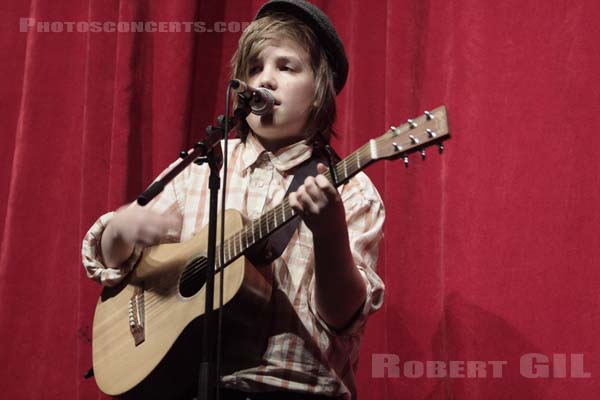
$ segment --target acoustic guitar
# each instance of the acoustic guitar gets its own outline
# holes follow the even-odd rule
[[[97,303],[93,323],[93,368],[97,385],[105,394],[118,395],[131,391],[152,394],[170,384],[192,377],[197,358],[196,350],[200,339],[195,332],[204,315],[205,297],[204,281],[206,262],[207,228],[183,243],[162,244],[145,249],[135,268],[122,283],[115,287],[104,288]],[[246,251],[297,216],[285,198],[280,205],[274,207],[257,219],[244,225],[240,213],[228,209],[225,218],[226,240],[223,247],[224,259],[220,259],[220,248],[217,252],[216,265],[225,267],[217,272],[214,282],[219,282],[221,272],[225,274],[223,296],[224,311],[233,318],[243,319],[252,309],[260,311],[269,301],[271,293],[271,279],[267,269],[253,266],[245,256]],[[376,160],[401,158],[408,166],[408,155],[419,150],[425,158],[425,148],[436,143],[443,150],[443,142],[449,135],[446,109],[442,106],[398,127],[392,127],[380,137],[373,139],[334,166],[338,187]],[[216,308],[219,302],[219,287],[215,284],[214,303]],[[325,176],[333,182],[328,171]]]

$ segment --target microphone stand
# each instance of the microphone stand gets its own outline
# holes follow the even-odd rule
[[[235,109],[233,118],[225,118],[219,117],[217,128],[210,125],[206,128],[207,138],[197,143],[190,152],[182,151],[180,155],[182,161],[174,167],[162,178],[156,181],[145,190],[137,199],[139,205],[144,206],[162,191],[167,184],[193,162],[200,165],[207,162],[210,168],[209,183],[209,212],[205,302],[204,315],[198,383],[197,400],[211,400],[217,398],[217,368],[215,362],[215,356],[217,345],[217,333],[214,327],[217,326],[216,313],[213,306],[214,302],[214,286],[218,197],[220,186],[219,172],[222,166],[223,156],[220,144],[221,139],[226,140],[230,129],[237,125],[239,121],[245,119],[251,110],[249,105],[240,97],[240,105]]]

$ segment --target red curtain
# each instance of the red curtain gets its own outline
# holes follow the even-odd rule
[[[401,161],[377,163],[367,171],[384,198],[388,216],[379,270],[387,285],[385,305],[369,322],[359,365],[359,397],[365,399],[596,399],[599,393],[600,281],[600,173],[599,155],[600,53],[600,4],[587,0],[427,1],[416,0],[360,1],[314,1],[330,15],[345,43],[351,64],[348,84],[338,99],[337,150],[344,155],[387,129],[438,105],[447,105],[453,137],[442,157],[430,151],[425,163],[413,156],[406,170]],[[131,200],[183,149],[202,137],[203,128],[223,112],[224,90],[241,23],[251,20],[262,1],[26,1],[3,2],[0,65],[1,88],[0,227],[2,238],[0,260],[0,391],[6,399],[102,399],[93,381],[82,377],[91,364],[91,321],[99,287],[85,277],[80,261],[80,239],[98,215]],[[206,30],[225,25],[227,32],[79,32],[65,22],[201,21]]]

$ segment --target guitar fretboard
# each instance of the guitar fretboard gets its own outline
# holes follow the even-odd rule
[[[267,237],[279,228],[294,218],[296,214],[289,204],[287,196],[282,202],[245,226],[245,227],[234,234],[224,242],[224,266],[229,264],[241,256],[246,250]],[[336,164],[334,168],[337,179],[337,186],[341,185],[363,169],[372,161],[370,146],[373,145],[371,142],[366,144],[341,161]],[[221,266],[221,258],[220,249],[218,246],[215,266]],[[334,183],[329,170],[324,175],[330,182]]]

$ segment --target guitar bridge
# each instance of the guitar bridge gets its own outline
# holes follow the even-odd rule
[[[145,317],[144,294],[143,285],[135,288],[134,292],[129,302],[129,321],[130,331],[133,337],[136,346],[145,341]]]

